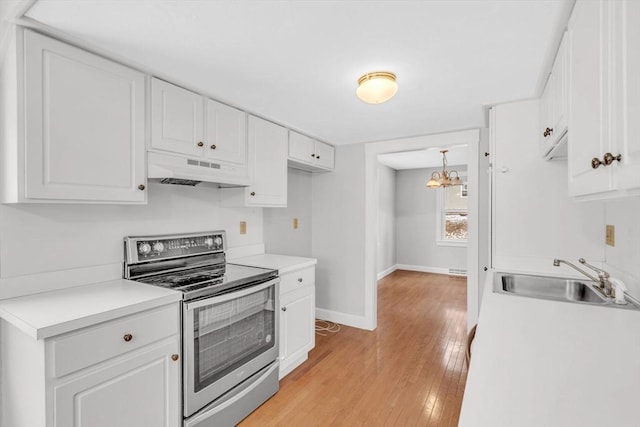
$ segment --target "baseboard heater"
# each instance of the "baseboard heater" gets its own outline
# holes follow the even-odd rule
[[[448,273],[450,275],[463,276],[467,276],[467,270],[465,269],[461,269],[449,268]]]

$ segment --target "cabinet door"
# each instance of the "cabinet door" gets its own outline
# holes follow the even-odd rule
[[[203,134],[204,130],[204,113],[203,108],[204,98],[200,95],[169,83],[153,78],[152,82],[151,95],[151,126],[152,130],[151,141],[151,148],[169,151],[195,157],[201,157],[204,152]]]
[[[25,85],[25,179],[24,194],[27,199],[64,200],[115,202],[142,202],[146,201],[145,182],[145,76],[141,73],[69,45],[25,29],[24,71]]]
[[[289,157],[296,160],[307,163],[315,163],[315,151],[314,140],[306,136],[290,130],[289,135]]]
[[[302,290],[296,291],[284,296],[281,301],[280,334],[281,332],[280,346],[281,372],[286,374],[290,370],[290,366],[295,360],[305,356],[315,345],[315,287],[309,286]]]
[[[246,204],[250,206],[269,206],[276,207],[287,206],[287,159],[288,133],[286,129],[280,126],[253,116],[249,116],[248,126],[249,148],[249,167],[252,178],[253,184],[246,189]]]
[[[622,154],[622,162],[616,162],[610,166],[614,179],[614,188],[619,189],[635,189],[640,188],[640,21],[640,2],[632,0],[613,2],[615,22],[613,44],[614,72],[612,83],[614,89],[612,117],[616,120],[612,127],[614,133],[612,155]]]
[[[553,128],[552,137],[553,141],[557,140],[567,128],[567,115],[568,93],[567,89],[568,83],[567,74],[566,33],[563,37],[557,54],[554,63],[552,71],[553,80],[552,101],[552,107],[551,111],[552,115],[551,125]]]
[[[553,127],[552,120],[552,101],[553,79],[553,75],[550,75],[545,85],[540,101],[540,128],[539,133],[542,143],[542,154],[546,155],[551,145],[552,137],[551,131]]]
[[[607,119],[609,108],[607,82],[609,77],[607,64],[608,54],[607,14],[608,2],[600,1],[578,1],[575,5],[569,25],[569,97],[570,107],[568,159],[569,179],[569,194],[573,196],[590,194],[606,191],[611,187],[609,167],[592,168],[590,159],[597,157],[601,159],[607,150],[610,130]]]
[[[54,427],[127,427],[142,426],[175,427],[181,425],[181,388],[180,375],[181,363],[179,359],[174,361],[171,356],[179,353],[179,337],[175,338],[160,345],[152,346],[116,363],[105,362],[96,368],[91,368],[84,373],[69,380],[57,383],[53,386],[54,418]]]
[[[316,140],[315,145],[316,165],[323,168],[330,169],[334,169],[334,147]]]
[[[207,101],[206,141],[205,151],[207,159],[244,165],[247,163],[246,112],[244,112],[209,99]]]

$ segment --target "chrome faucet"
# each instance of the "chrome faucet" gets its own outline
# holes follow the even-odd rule
[[[597,287],[606,297],[613,298],[613,287],[611,281],[609,280],[610,274],[603,270],[593,266],[586,262],[585,258],[580,258],[578,261],[585,266],[598,273],[597,278],[590,274],[568,261],[559,259],[554,259],[553,264],[555,266],[560,266],[561,262],[569,266],[578,271],[593,281],[597,283]]]

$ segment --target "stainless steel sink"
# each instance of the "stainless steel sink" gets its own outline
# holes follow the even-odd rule
[[[606,298],[595,289],[590,281],[584,281],[576,279],[518,274],[496,272],[494,279],[494,292],[517,295],[527,297],[552,300],[613,307],[640,310],[640,306],[631,300],[625,305],[620,305],[616,304],[610,299]]]

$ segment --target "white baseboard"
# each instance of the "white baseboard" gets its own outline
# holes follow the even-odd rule
[[[392,273],[398,269],[398,265],[396,264],[377,274],[377,280],[379,280],[383,278]]]
[[[318,308],[316,308],[316,318],[318,319],[330,321],[336,323],[361,329],[370,330],[376,329],[371,327],[364,316],[360,316],[344,313],[329,310]]]
[[[422,266],[413,265],[397,264],[396,266],[398,270],[405,270],[423,272],[433,273],[440,274],[449,275],[449,268],[436,267]]]

